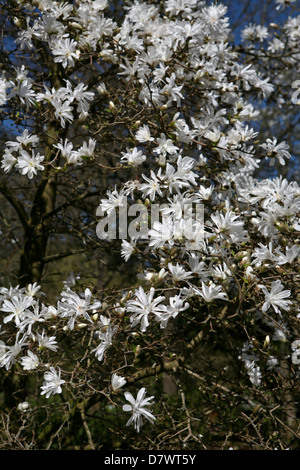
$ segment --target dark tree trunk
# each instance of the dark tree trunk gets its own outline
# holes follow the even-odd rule
[[[30,216],[25,234],[23,249],[21,255],[20,262],[19,279],[20,285],[24,286],[29,283],[40,282],[42,277],[44,266],[44,262],[51,226],[51,217],[46,217],[49,213],[53,211],[55,207],[56,191],[56,175],[51,172],[51,166],[47,165],[44,170],[41,181],[37,189],[33,203]],[[53,145],[56,141],[57,135],[54,122],[48,128],[47,146],[45,154],[45,162],[49,163],[53,157]]]

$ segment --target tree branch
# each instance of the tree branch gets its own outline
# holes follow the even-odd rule
[[[28,216],[24,208],[21,203],[17,200],[15,196],[12,192],[7,186],[1,184],[0,189],[1,193],[2,193],[15,210],[17,214],[24,229],[27,230],[28,228]]]

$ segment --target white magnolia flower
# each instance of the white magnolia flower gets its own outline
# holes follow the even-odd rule
[[[53,41],[51,45],[52,52],[55,57],[54,61],[62,63],[62,65],[65,69],[68,66],[74,66],[75,62],[74,59],[78,59],[80,56],[80,52],[77,48],[78,46],[76,41],[67,37],[62,37],[57,40]]]
[[[254,254],[250,255],[256,259],[251,262],[257,267],[261,266],[264,261],[277,261],[276,255],[273,251],[273,246],[271,241],[268,246],[266,246],[261,243],[258,244],[259,246],[255,248],[253,253]]]
[[[182,281],[188,279],[192,277],[192,272],[190,271],[186,271],[183,266],[179,265],[179,263],[176,264],[176,266],[172,265],[172,263],[168,263],[168,268],[171,274],[172,278],[173,281],[176,282]]]
[[[256,361],[250,361],[246,363],[247,371],[249,378],[251,382],[254,386],[259,386],[261,382],[262,376],[262,374],[260,368],[255,362]]]
[[[129,391],[124,393],[126,399],[130,404],[123,405],[123,410],[126,412],[132,412],[132,415],[128,421],[127,420],[126,426],[129,426],[132,422],[137,432],[139,432],[141,427],[143,424],[143,417],[150,421],[152,423],[156,420],[155,416],[149,412],[146,408],[154,403],[152,400],[153,396],[145,398],[146,392],[145,388],[141,388],[138,393],[135,400],[133,396]]]
[[[166,297],[160,296],[155,299],[154,298],[155,291],[154,287],[151,287],[149,293],[146,293],[141,285],[138,289],[135,290],[135,299],[129,300],[126,303],[126,310],[133,313],[130,319],[133,327],[140,323],[141,323],[141,331],[144,332],[149,325],[148,317],[151,312],[155,315],[159,315],[166,311],[166,306],[160,304]]]
[[[5,173],[8,173],[16,164],[18,160],[17,159],[12,153],[9,149],[5,149],[1,164],[1,167]]]
[[[16,326],[19,326],[21,322],[24,317],[25,312],[33,305],[33,299],[27,296],[21,295],[23,294],[19,294],[13,296],[11,300],[7,299],[4,300],[0,310],[9,313],[9,315],[5,316],[3,320],[4,323],[7,323],[14,319]]]
[[[41,288],[41,286],[37,284],[37,282],[32,283],[34,284],[28,284],[25,291],[25,294],[31,297],[35,297],[40,290]]]
[[[17,136],[15,141],[8,141],[6,142],[6,146],[12,151],[18,151],[25,147],[29,145],[35,146],[39,141],[39,137],[37,135],[31,134],[29,133],[28,129],[25,129],[21,135]]]
[[[110,318],[103,315],[100,315],[98,323],[100,327],[105,329],[105,327],[109,326],[111,322]]]
[[[266,152],[266,156],[271,159],[269,164],[273,167],[275,160],[274,160],[276,157],[281,165],[285,165],[285,159],[290,159],[291,155],[288,150],[289,146],[285,141],[281,142],[282,143],[277,144],[277,139],[275,138],[272,139],[268,138],[265,143],[260,145]]]
[[[128,242],[126,239],[122,240],[122,243],[121,248],[122,246],[121,252],[121,256],[126,260],[124,261],[128,261],[135,249],[135,245],[133,241]]]
[[[42,386],[40,387],[42,391],[40,395],[46,395],[46,399],[50,397],[50,395],[63,393],[62,392],[62,390],[61,385],[65,383],[65,382],[66,381],[61,379],[61,372],[59,368],[58,367],[58,371],[56,371],[54,367],[50,367],[49,371],[45,372],[44,377],[44,382]]]
[[[274,330],[274,334],[273,332],[272,339],[273,341],[277,341],[285,343],[287,342],[287,337],[286,333],[284,329],[284,327],[276,328],[275,326]]]
[[[61,155],[69,161],[71,159],[74,152],[73,147],[73,143],[67,139],[64,140],[62,139],[61,138],[59,143],[54,145],[54,147],[58,148],[61,152]]]
[[[96,357],[100,362],[103,360],[105,351],[111,346],[112,346],[113,337],[115,334],[117,330],[117,326],[114,327],[108,326],[106,330],[104,332],[102,331],[98,331],[97,333],[98,337],[101,341],[97,347],[92,350],[92,354],[94,352]]]
[[[80,297],[76,292],[73,292],[68,286],[61,294],[60,309],[60,316],[69,318],[68,327],[72,330],[74,329],[75,323],[78,317],[83,316],[83,318],[90,322],[91,322],[89,311],[97,309],[101,307],[102,303],[97,300],[92,300],[92,294],[88,287]]]
[[[176,239],[176,225],[179,225],[174,222],[174,218],[172,216],[168,217],[163,217],[161,222],[155,220],[153,224],[151,229],[149,229],[149,239],[150,237],[149,246],[150,248],[155,249],[163,246],[167,243],[171,245],[174,243],[174,239]],[[182,237],[182,231],[181,229],[180,237]]]
[[[16,342],[13,346],[8,346],[1,342],[0,353],[0,367],[5,367],[8,371],[15,363],[18,355],[21,353],[22,347],[26,345],[26,343],[20,343]]]
[[[241,353],[242,354],[238,357],[244,362],[247,372],[247,373],[251,382],[254,386],[258,386],[260,385],[262,376],[260,368],[258,364],[257,365],[258,359],[258,358],[253,348],[253,344],[251,343],[246,342],[243,346]]]
[[[31,155],[25,150],[21,150],[20,155],[16,164],[16,168],[19,169],[20,173],[23,175],[28,175],[26,176],[30,179],[34,178],[32,177],[37,174],[37,170],[43,171],[44,167],[41,163],[44,159],[45,157],[40,155],[39,153],[35,154],[33,150]]]
[[[95,139],[90,138],[88,142],[88,143],[85,141],[78,150],[78,154],[82,157],[91,157],[94,155],[94,151],[97,143]]]
[[[199,275],[205,281],[210,273],[211,272],[209,272],[205,263],[196,253],[192,252],[189,256],[189,260],[188,261],[190,268],[192,272]]]
[[[214,189],[213,185],[210,185],[208,188],[202,185],[200,185],[198,189],[198,193],[201,199],[205,200],[209,200],[211,197],[213,193]]]
[[[77,108],[76,108],[78,113],[83,113],[88,112],[90,107],[90,103],[94,100],[94,96],[95,96],[94,92],[88,90],[88,86],[81,82],[72,90],[72,85],[69,80],[68,82],[67,80],[67,90],[72,100],[75,100],[77,103]],[[89,140],[96,143],[95,139],[91,139]]]
[[[7,95],[7,99],[10,99],[16,96],[19,97],[20,101],[28,107],[34,103],[35,96],[35,92],[32,88],[32,81],[26,77],[27,71],[24,75],[24,70],[20,72],[20,77],[16,79],[18,80],[13,85],[13,86],[10,90],[9,94]]]
[[[21,322],[18,326],[19,330],[19,333],[23,333],[25,330],[25,334],[28,336],[32,334],[34,336],[32,333],[32,328],[35,323],[40,323],[45,321],[46,319],[47,309],[43,304],[40,309],[39,301],[36,301],[34,305],[32,306],[33,310],[34,311],[28,310],[27,310],[23,313]]]
[[[223,264],[215,265],[211,266],[210,271],[211,274],[217,281],[218,279],[223,281],[232,276],[232,272],[231,271],[225,262],[221,263]]]
[[[27,356],[23,356],[21,359],[21,364],[24,370],[31,370],[36,369],[39,363],[39,359],[38,358],[32,351],[28,350],[27,352]]]
[[[151,137],[151,133],[148,125],[142,125],[138,130],[135,135],[135,138],[140,142],[149,142],[155,140],[153,139],[155,138]]]
[[[235,214],[229,209],[225,214],[218,212],[211,215],[211,218],[214,223],[216,227],[215,229],[216,233],[223,236],[227,236],[231,239],[232,243],[238,244],[243,242],[247,240],[248,236],[247,232],[244,228],[243,220],[239,220],[239,215]]]
[[[45,348],[55,351],[58,349],[57,341],[55,336],[48,337],[45,333],[44,329],[42,332],[42,334],[38,333],[36,335],[37,340],[39,345],[39,349],[41,350]]]
[[[156,175],[152,169],[150,172],[151,177],[150,178],[146,176],[143,174],[142,176],[146,183],[141,183],[139,189],[139,190],[143,192],[143,197],[148,197],[153,202],[156,196],[156,192],[159,196],[163,196],[162,189],[164,186],[162,179],[161,172],[161,167]]]
[[[119,376],[115,373],[113,373],[111,379],[111,386],[113,390],[114,391],[115,391],[119,389],[125,385],[126,381],[125,377]]]
[[[160,322],[160,328],[163,328],[162,329],[166,327],[170,318],[175,318],[178,314],[178,313],[183,311],[189,308],[189,303],[184,301],[184,299],[179,295],[175,295],[174,297],[170,297],[169,301],[169,305],[165,308],[167,309],[161,313],[156,313],[156,320]]]
[[[248,281],[253,281],[257,280],[257,276],[256,276],[252,267],[250,266],[248,266],[245,271],[245,276]]]
[[[55,109],[55,118],[60,120],[61,125],[64,129],[66,120],[69,122],[72,122],[74,118],[72,111],[73,111],[73,107],[71,105],[69,100],[62,101],[61,97],[57,96],[54,96],[52,103]]]
[[[264,285],[259,285],[265,295],[265,301],[262,308],[262,311],[265,312],[272,306],[276,313],[281,313],[280,309],[289,310],[289,306],[292,302],[289,300],[283,300],[290,296],[290,290],[283,290],[284,288],[280,280],[272,281],[270,293]]]
[[[274,370],[274,369],[276,370],[279,363],[279,361],[276,357],[272,356],[270,356],[267,360],[266,365],[267,363],[267,369],[270,370]]]
[[[183,85],[179,86],[175,84],[176,77],[175,73],[172,73],[171,77],[167,77],[165,86],[162,88],[161,93],[166,96],[167,96],[168,100],[165,104],[165,106],[169,107],[172,102],[173,101],[177,102],[178,107],[181,103],[181,99],[185,99],[184,98],[181,92]]]
[[[156,272],[146,270],[142,273],[138,273],[137,275],[138,279],[151,283],[156,282],[158,282],[164,279],[167,275],[167,273],[163,267],[158,273]]]
[[[106,195],[107,193],[108,199],[101,199],[101,203],[99,206],[99,210],[106,212],[109,214],[117,208],[127,207],[127,198],[125,194],[124,189],[121,189],[120,192],[115,188],[113,191],[107,190]]]
[[[249,24],[243,29],[242,34],[242,38],[245,40],[253,41],[257,40],[262,41],[267,38],[269,34],[267,29],[265,26]]]
[[[300,246],[294,245],[291,247],[286,246],[286,254],[282,253],[279,251],[276,252],[278,253],[275,258],[276,264],[280,265],[288,263],[292,264],[296,258],[300,257]]]
[[[25,412],[28,410],[30,406],[28,402],[26,401],[24,402],[22,402],[18,404],[17,409],[18,411]]]
[[[221,292],[222,290],[222,286],[218,286],[211,282],[207,285],[206,286],[202,280],[202,290],[199,289],[195,287],[193,288],[195,293],[203,298],[206,302],[210,302],[216,299],[228,300],[227,295],[225,292]]]
[[[121,152],[122,156],[120,160],[123,163],[125,163],[134,167],[136,167],[141,164],[146,160],[146,156],[143,154],[142,150],[138,150],[135,146],[133,149],[126,149],[126,152]]]
[[[60,21],[57,21],[53,12],[49,13],[44,12],[44,14],[35,21],[34,26],[34,35],[38,38],[43,41],[48,41],[51,35],[57,34],[60,36],[63,34],[66,28]]]

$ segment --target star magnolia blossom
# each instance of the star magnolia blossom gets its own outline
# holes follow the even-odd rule
[[[125,398],[130,404],[123,405],[123,410],[126,412],[132,412],[132,415],[127,422],[125,426],[129,426],[132,422],[137,432],[139,432],[143,424],[143,418],[145,418],[152,423],[156,420],[155,416],[151,413],[150,413],[146,407],[150,406],[155,402],[151,401],[154,397],[152,396],[146,398],[146,388],[141,388],[138,393],[136,399],[133,396],[130,392],[125,392]]]
[[[61,379],[61,370],[56,371],[54,367],[51,366],[49,371],[45,372],[44,377],[44,382],[42,386],[41,387],[41,395],[45,395],[47,399],[48,398],[52,395],[62,393],[62,389],[61,385],[65,383],[65,380]]]
[[[92,294],[90,289],[86,289],[83,295],[79,296],[76,292],[73,292],[68,286],[67,289],[61,293],[60,309],[59,316],[64,317],[70,318],[68,324],[71,331],[75,325],[75,321],[81,316],[85,319],[91,322],[91,319],[89,313],[91,311],[96,310],[101,307],[102,303],[97,300],[92,300]]]
[[[54,60],[56,62],[61,62],[63,67],[72,66],[74,65],[74,59],[78,59],[80,56],[80,52],[77,48],[77,44],[75,40],[68,38],[60,38],[59,40],[52,43],[52,52],[55,57]]]
[[[165,312],[166,308],[163,304],[162,306],[161,303],[165,298],[164,296],[160,296],[155,299],[154,300],[155,290],[152,286],[147,294],[141,286],[135,292],[136,299],[128,300],[126,304],[126,310],[133,313],[130,318],[131,323],[133,327],[140,323],[141,332],[145,332],[149,324],[148,316],[151,313],[155,315],[159,315],[164,312]]]
[[[115,373],[114,373],[111,378],[111,386],[114,392],[118,390],[126,384],[126,380],[124,377],[120,376]]]
[[[194,290],[195,294],[200,295],[206,302],[210,302],[217,299],[226,300],[228,300],[226,292],[222,292],[222,286],[219,286],[215,285],[212,281],[209,285],[205,285],[203,281],[202,282],[202,288],[201,290],[195,287],[194,286]]]
[[[37,356],[29,350],[28,350],[27,354],[29,355],[27,356],[23,356],[21,359],[21,364],[24,370],[31,370],[37,368],[39,364],[39,360]]]
[[[43,171],[44,167],[41,163],[44,159],[45,157],[40,155],[39,153],[35,154],[33,150],[31,155],[26,151],[25,150],[21,150],[20,155],[16,164],[16,168],[20,169],[19,170],[22,175],[27,175],[29,179],[31,179],[37,174],[37,170]]]
[[[98,338],[101,340],[97,347],[95,348],[90,352],[94,352],[96,357],[100,362],[103,360],[105,351],[110,347],[112,346],[113,342],[113,338],[117,330],[117,326],[113,327],[114,326],[108,326],[103,333],[103,331],[98,331]]]
[[[265,286],[259,285],[265,295],[265,301],[262,308],[262,312],[267,312],[271,305],[276,313],[281,313],[280,309],[289,310],[289,305],[293,303],[289,300],[284,300],[291,295],[290,290],[283,290],[284,288],[280,280],[272,281],[270,293]]]

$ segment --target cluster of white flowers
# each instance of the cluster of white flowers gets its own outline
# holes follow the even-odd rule
[[[94,318],[99,328],[94,334],[101,340],[98,346],[93,350],[98,360],[102,361],[106,349],[112,345],[112,340],[117,328],[110,325],[110,320],[104,316],[95,314],[101,307],[102,303],[92,298],[91,291],[87,288],[83,294],[79,295],[68,287],[62,292],[56,308],[52,306],[47,307],[39,302],[39,295],[43,294],[40,286],[35,283],[25,289],[18,286],[14,288],[1,288],[1,303],[0,310],[8,314],[3,319],[4,325],[13,322],[17,330],[15,345],[10,346],[1,341],[0,348],[0,366],[9,370],[18,360],[24,371],[31,371],[40,367],[48,368],[44,373],[44,380],[41,386],[41,394],[48,398],[53,395],[62,393],[62,386],[67,381],[61,378],[61,369],[50,365],[39,359],[39,352],[46,348],[51,351],[56,351],[58,347],[55,336],[48,337],[45,332],[45,326],[48,320],[55,317],[68,318],[67,330],[73,331],[76,321],[80,328],[80,324],[77,320],[81,317],[89,322],[93,323],[88,312],[94,313]],[[123,411],[132,411],[132,417],[128,420],[127,425],[133,424],[138,433],[143,423],[142,417],[147,418],[150,422],[154,422],[155,418],[145,407],[153,404],[152,397],[145,398],[146,391],[143,387],[138,393],[136,401],[130,392],[125,392],[125,397],[131,405],[123,405]],[[126,379],[114,373],[111,378],[111,388],[115,393],[126,384]],[[178,313],[182,303],[178,305],[170,305],[171,311],[164,310],[164,321],[167,321],[168,317]],[[29,407],[28,402],[19,403],[19,411],[26,411]],[[142,288],[140,288],[140,297],[146,298]],[[26,349],[26,355],[20,356],[24,349]],[[42,332],[38,331],[42,323]],[[35,348],[36,354],[30,349]]]
[[[43,351],[56,352],[59,347],[56,336],[50,333],[53,326],[51,320],[60,318],[69,320],[65,326],[65,331],[72,331],[76,325],[80,327],[82,319],[92,323],[89,313],[93,314],[102,306],[101,302],[92,298],[92,292],[88,289],[80,295],[67,287],[62,292],[56,306],[51,305],[47,306],[40,301],[43,293],[39,284],[35,283],[23,288],[18,287],[1,288],[0,297],[0,311],[4,312],[3,325],[13,324],[16,330],[15,343],[11,345],[1,341],[0,358],[0,366],[9,370],[16,362],[20,363],[23,369],[29,371],[41,367],[49,367],[48,363],[43,360]],[[61,385],[66,381],[60,379],[61,371],[57,374],[54,367],[50,365],[50,372],[45,372],[45,383],[42,389],[47,398],[54,393],[61,393]],[[21,357],[21,353],[26,354]]]
[[[83,120],[87,117],[90,106],[90,102],[94,99],[94,93],[88,90],[86,85],[80,83],[74,88],[69,80],[66,80],[66,86],[56,90],[55,88],[49,89],[45,86],[45,91],[37,93],[35,97],[36,101],[51,104],[54,109],[54,117],[60,121],[62,127],[65,128],[66,122],[71,123],[74,119],[74,111],[78,114],[79,119]]]
[[[37,171],[43,171],[45,167],[41,164],[44,160],[44,156],[41,156],[35,149],[39,142],[39,136],[29,133],[28,129],[25,129],[22,134],[16,137],[16,141],[7,141],[5,151],[2,160],[1,167],[6,174],[14,167],[23,175],[27,175],[30,180],[37,174]]]
[[[139,200],[146,207],[154,203],[165,204],[160,210],[161,219],[152,225],[148,239],[122,240],[121,255],[126,262],[137,253],[151,253],[157,265],[138,276],[147,284],[125,293],[114,309],[123,319],[124,332],[132,332],[138,326],[141,334],[159,323],[158,329],[164,329],[188,310],[195,300],[207,311],[217,304],[229,304],[232,284],[238,278],[245,281],[253,293],[257,318],[268,323],[277,340],[285,330],[284,313],[292,310],[295,304],[291,291],[280,278],[283,268],[299,261],[299,231],[300,189],[298,184],[281,177],[259,180],[253,176],[260,164],[279,162],[283,166],[291,157],[288,144],[272,136],[259,143],[260,134],[251,128],[251,121],[260,117],[254,101],[267,99],[276,90],[272,78],[264,76],[254,64],[245,63],[229,44],[230,29],[225,6],[220,4],[207,5],[196,0],[166,0],[161,7],[136,0],[125,7],[123,21],[117,24],[105,12],[109,2],[102,0],[67,3],[43,0],[27,6],[30,13],[38,2],[40,12],[19,31],[16,43],[21,50],[32,50],[37,40],[47,45],[54,63],[62,69],[65,77],[64,86],[57,88],[34,83],[24,66],[13,71],[13,78],[0,77],[0,106],[15,99],[28,109],[36,108],[55,121],[63,131],[77,119],[81,122],[89,118],[90,109],[96,94],[73,73],[82,56],[89,53],[105,66],[118,65],[117,79],[135,88],[137,100],[146,111],[119,152],[119,163],[124,171],[133,167],[138,176],[113,189],[108,189],[98,209],[111,215],[116,208],[127,207],[128,199]],[[49,319],[57,318],[66,322],[63,330],[70,335],[77,328],[90,328],[95,342],[90,350],[100,362],[104,361],[107,350],[113,346],[120,326],[108,316],[99,315],[104,302],[93,298],[90,288],[81,293],[66,284],[56,304],[47,306],[41,302],[39,285],[35,284],[24,288],[2,288],[0,294],[0,310],[5,313],[3,325],[12,324],[16,330],[15,344],[0,344],[0,366],[8,370],[17,362],[27,371],[46,369],[41,394],[47,397],[62,393],[62,386],[68,382],[61,378],[62,370],[43,362],[42,350],[56,352],[59,347],[55,334],[48,330]],[[31,180],[44,168],[39,136],[26,130],[13,141],[7,141],[2,158],[2,170],[7,174],[14,168]],[[281,43],[268,28],[252,24],[243,29],[242,38],[247,43],[267,41],[271,55],[299,40],[299,18],[287,20],[285,27],[288,43]],[[70,133],[52,145],[66,165],[84,165],[84,157],[93,157],[98,138],[91,138],[77,146]],[[135,398],[127,391],[123,411],[133,413],[128,422],[139,432],[145,418],[153,423],[156,419],[146,408],[153,403],[143,386]],[[240,356],[252,384],[259,387],[264,377],[259,358],[249,343],[245,344]],[[192,227],[183,216],[185,205],[203,203],[205,222],[195,219]],[[102,77],[97,89],[110,112],[119,106],[112,102]],[[128,382],[116,373],[111,377],[111,388],[114,393]],[[292,362],[298,365],[299,343],[292,344]],[[263,271],[271,266],[275,271],[271,284]],[[156,284],[161,283],[173,293],[167,298]],[[199,103],[194,103],[190,89],[198,91]],[[277,0],[278,8],[294,1]],[[277,362],[273,355],[269,360],[269,368]],[[291,238],[282,238],[282,232],[292,234]]]

